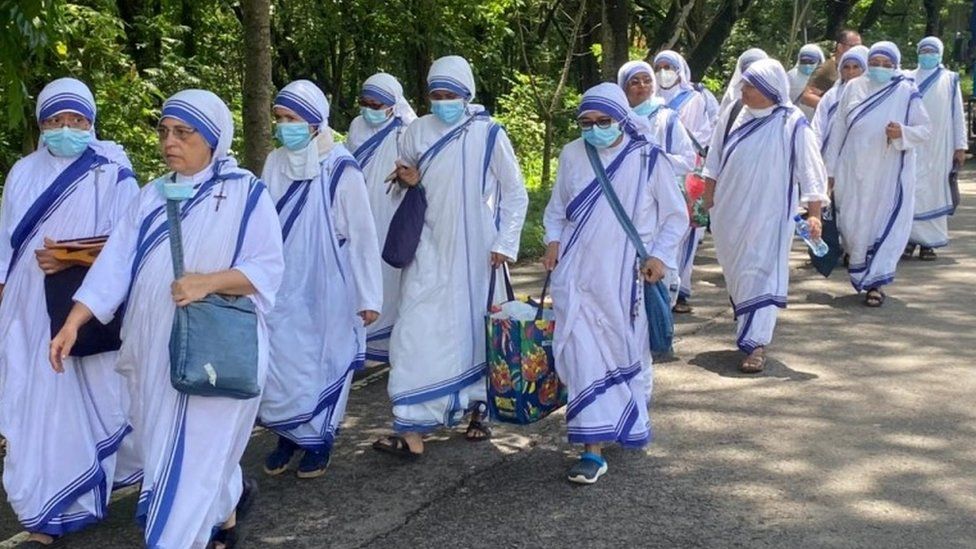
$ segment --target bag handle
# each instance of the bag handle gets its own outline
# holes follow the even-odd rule
[[[507,264],[503,264],[502,268],[508,301],[514,301],[515,297],[514,290],[511,281]],[[496,278],[498,267],[492,269],[490,277],[489,290],[486,310],[490,312],[493,304]]]
[[[586,152],[592,168],[612,209],[620,224],[636,249],[638,255],[642,261],[646,261],[650,257],[633,223],[625,211],[610,182],[596,150],[591,144],[585,143]]]
[[[542,290],[540,296],[536,315],[535,320],[539,321],[543,320],[545,298],[549,287],[551,276],[552,271],[547,271],[547,273]]]
[[[174,280],[179,280],[184,275],[184,257],[179,209],[180,202],[175,200],[167,200],[166,205],[167,217],[169,229],[169,237],[173,268],[174,276]]]

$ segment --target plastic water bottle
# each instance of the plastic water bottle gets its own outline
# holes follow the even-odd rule
[[[826,255],[829,250],[829,246],[821,239],[814,239],[811,237],[809,224],[799,214],[794,217],[796,225],[796,233],[808,246],[816,257],[822,257]]]

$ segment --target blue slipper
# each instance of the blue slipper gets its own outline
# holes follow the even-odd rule
[[[310,479],[319,477],[325,474],[330,461],[330,451],[314,452],[306,450],[299,464],[296,476],[301,479]]]
[[[601,456],[588,452],[584,452],[580,457],[578,462],[568,471],[568,481],[581,484],[594,484],[604,474],[608,471],[608,464]]]
[[[299,448],[296,444],[287,438],[279,436],[277,447],[267,456],[264,466],[264,472],[269,475],[273,476],[281,474],[287,470],[295,452]]]

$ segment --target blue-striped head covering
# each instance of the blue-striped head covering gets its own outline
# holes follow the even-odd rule
[[[362,90],[361,97],[373,99],[388,107],[393,107],[394,116],[398,117],[407,125],[416,118],[416,114],[404,97],[402,86],[394,76],[381,72],[371,76],[364,82]]]
[[[797,58],[797,63],[823,63],[825,60],[825,56],[821,48],[816,44],[811,43],[803,46],[800,48]]]
[[[841,57],[838,64],[838,68],[843,67],[846,62],[853,61],[857,63],[863,70],[867,70],[868,53],[869,51],[867,47],[862,45],[858,45],[847,50]]]
[[[39,124],[44,120],[63,112],[72,112],[85,117],[94,125],[96,113],[95,101],[92,92],[83,82],[73,78],[59,78],[47,84],[39,94],[36,109],[36,117]]]
[[[677,86],[681,89],[688,89],[692,88],[690,68],[682,55],[675,51],[671,50],[663,50],[654,57],[653,65],[657,66],[660,61],[666,61],[672,66],[679,76],[679,80]]]
[[[917,48],[918,53],[922,53],[923,48],[928,49],[933,49],[935,53],[944,54],[944,46],[942,41],[938,37],[932,36],[928,36],[919,41]]]
[[[633,121],[636,117],[631,110],[626,95],[621,87],[612,83],[604,82],[590,88],[584,93],[577,112],[577,116],[592,111],[604,113],[619,123],[621,129],[634,139],[643,140],[644,138]]]
[[[306,122],[317,127],[320,131],[328,127],[330,108],[328,101],[321,89],[309,80],[296,80],[285,86],[277,95],[274,101],[273,107],[281,107],[293,112]]]
[[[743,81],[750,83],[766,97],[778,105],[790,105],[789,81],[786,71],[780,63],[773,59],[768,58],[753,62],[743,74]]]
[[[868,54],[868,59],[880,55],[890,60],[894,64],[895,68],[900,68],[900,64],[901,56],[899,48],[893,42],[887,41],[880,41],[872,45]]]
[[[179,92],[167,99],[163,106],[161,118],[173,118],[181,121],[197,130],[214,151],[214,159],[219,159],[228,155],[233,138],[234,129],[232,116],[228,107],[219,97],[210,91],[197,89],[187,89]]]
[[[432,63],[427,78],[427,93],[440,90],[451,92],[468,101],[474,100],[475,95],[475,84],[472,70],[468,62],[462,57],[453,55],[439,58]]]
[[[650,64],[642,60],[635,60],[625,63],[618,71],[617,82],[620,87],[625,90],[630,79],[639,74],[646,74],[650,76],[651,80],[651,93],[653,94],[657,88],[656,81],[653,70]]]

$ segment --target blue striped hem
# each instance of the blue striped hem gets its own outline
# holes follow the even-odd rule
[[[391,399],[394,406],[419,404],[455,393],[483,379],[487,370],[487,363],[484,362],[454,377],[432,385],[393,395]]]

